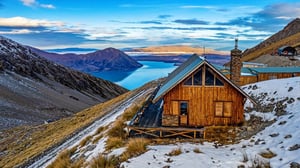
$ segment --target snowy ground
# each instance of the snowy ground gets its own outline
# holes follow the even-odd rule
[[[248,115],[254,115],[261,116],[266,120],[271,120],[276,118],[276,122],[248,140],[243,140],[238,144],[223,146],[215,148],[213,143],[196,144],[188,143],[181,143],[170,145],[148,146],[149,151],[135,158],[131,158],[128,162],[121,164],[127,168],[148,168],[169,166],[178,168],[197,167],[236,167],[243,164],[246,168],[252,166],[259,162],[268,162],[268,160],[260,156],[259,153],[271,151],[277,155],[269,160],[272,167],[290,167],[290,162],[295,162],[300,163],[300,124],[300,77],[296,78],[293,78],[267,81],[254,84],[243,87],[246,92],[255,95],[260,95],[263,93],[268,93],[261,102],[266,104],[288,98],[290,101],[283,102],[288,106],[284,109],[287,111],[286,114],[279,117],[275,116],[275,111],[265,113],[254,111]],[[182,154],[175,156],[168,156],[166,155],[176,148],[181,148]],[[193,149],[200,148],[201,153],[195,153]],[[246,106],[251,106],[248,101]],[[251,88],[256,85],[255,89]]]
[[[257,134],[246,140],[241,140],[238,144],[220,146],[216,147],[214,143],[179,143],[167,145],[156,145],[148,146],[148,151],[140,156],[132,158],[120,165],[126,168],[156,168],[171,167],[178,168],[201,167],[236,167],[242,165],[246,167],[254,167],[261,163],[266,163],[270,162],[271,167],[290,167],[290,162],[295,162],[300,163],[300,96],[300,77],[285,79],[273,80],[252,84],[243,87],[244,91],[259,98],[259,102],[264,105],[273,104],[277,102],[283,102],[282,104],[285,114],[278,116],[276,114],[278,105],[268,112],[254,111],[245,114],[247,120],[253,115],[260,117],[265,121],[270,121],[276,119],[274,123]],[[122,114],[126,108],[130,106],[138,97],[147,93],[145,92],[128,101],[119,108],[115,109],[111,114],[105,117],[95,125],[84,132],[80,133],[78,138],[71,139],[72,143],[67,143],[58,148],[52,155],[45,156],[46,160],[40,164],[35,164],[30,167],[43,167],[51,162],[56,154],[60,151],[66,148],[71,148],[79,144],[81,140],[90,135],[93,135],[98,127],[108,125],[114,121],[116,117]],[[83,147],[77,148],[77,152],[72,158],[81,155],[85,156],[87,162],[100,154],[103,153],[110,155],[119,155],[125,151],[124,147],[116,149],[109,153],[105,149],[107,137],[105,135],[95,144],[89,143]],[[259,153],[268,153],[270,151],[276,155],[270,159],[263,158]],[[176,156],[169,156],[170,151],[180,148],[182,153]],[[245,108],[252,107],[251,103],[247,100]]]

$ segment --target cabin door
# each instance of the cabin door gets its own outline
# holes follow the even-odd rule
[[[172,115],[178,116],[178,125],[183,126],[187,126],[188,124],[188,102],[186,101],[172,101]]]
[[[188,109],[188,102],[186,101],[180,101],[179,105],[180,115],[179,123],[180,121],[179,125],[182,126],[187,126],[188,124],[188,113],[189,115],[188,111],[189,107]]]

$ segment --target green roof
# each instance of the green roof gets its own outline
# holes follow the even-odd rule
[[[211,64],[207,62],[204,58],[196,55],[192,55],[187,61],[182,64],[171,73],[168,77],[155,96],[153,100],[155,102],[158,100],[177,85],[181,82],[188,76],[204,64],[208,66],[214,71],[218,74],[226,81],[243,95],[248,98],[248,99],[254,103],[256,102],[248,95],[238,86],[236,85],[232,82],[223,74],[215,67]]]
[[[300,67],[266,67],[262,68],[249,68],[252,72],[257,73],[300,73]]]

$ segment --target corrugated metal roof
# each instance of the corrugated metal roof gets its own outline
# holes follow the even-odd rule
[[[195,55],[193,55],[185,62],[171,73],[168,77],[165,82],[159,90],[153,100],[154,102],[158,100],[165,94],[173,88],[196,70],[201,66],[204,64],[208,65],[211,69],[221,76],[222,78],[236,89],[243,95],[249,99],[249,100],[255,104],[257,103],[248,95],[238,86],[236,85],[225,76],[216,68],[211,64],[209,63],[202,57]]]
[[[258,73],[291,73],[298,72],[299,74],[300,70],[300,67],[267,67],[263,68],[249,68],[250,70],[255,72]]]

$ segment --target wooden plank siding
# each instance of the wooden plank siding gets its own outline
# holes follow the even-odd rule
[[[300,73],[259,73],[258,76],[258,81],[263,81],[273,79],[289,78],[292,77],[300,76]]]
[[[163,115],[179,115],[172,111],[171,103],[175,101],[187,101],[189,108],[188,115],[187,119],[188,119],[187,126],[192,127],[196,127],[216,125],[232,125],[241,123],[244,119],[243,114],[243,108],[244,96],[240,93],[228,83],[222,80],[225,86],[195,86],[193,85],[189,86],[183,85],[184,81],[179,84],[172,89],[164,95]],[[215,116],[215,110],[216,102],[220,102],[232,102],[232,108],[231,106],[232,113],[231,117],[225,117]],[[221,77],[217,76],[219,79],[223,79]]]
[[[258,77],[256,76],[241,76],[240,79],[240,84],[241,86],[249,84],[258,82]]]

